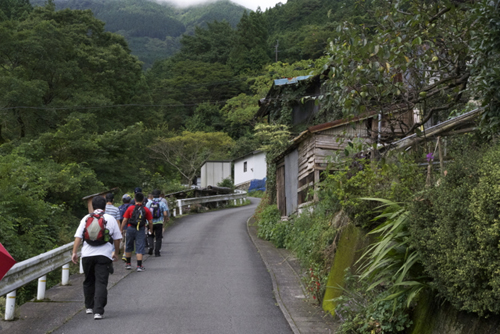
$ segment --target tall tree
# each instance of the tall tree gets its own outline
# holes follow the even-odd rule
[[[496,133],[500,130],[500,65],[498,61],[500,57],[500,1],[481,1],[474,7],[472,15],[473,21],[476,28],[473,30],[470,45],[471,49],[474,54],[471,64],[472,77],[471,84],[471,90],[475,99],[479,100],[486,109],[485,116],[482,123],[482,130],[489,135]]]
[[[4,20],[11,19],[18,19],[23,16],[28,14],[32,10],[32,6],[30,4],[29,0],[2,0],[0,3],[0,22]]]
[[[230,54],[228,64],[234,69],[236,73],[242,73],[252,71],[259,70],[266,64],[270,62],[270,58],[268,54],[267,45],[267,39],[268,35],[266,23],[261,12],[260,7],[254,12],[250,12],[250,14],[244,13],[237,27],[237,34],[234,46]]]
[[[230,67],[217,63],[206,63],[198,61],[178,61],[166,60],[161,64],[155,65],[148,74],[153,90],[153,98],[156,104],[166,104],[164,111],[166,120],[169,124],[171,128],[178,128],[184,125],[185,120],[192,115],[198,104],[207,102],[218,105],[242,91],[245,87],[245,83],[234,77],[234,74]]]
[[[232,139],[227,134],[220,132],[207,133],[205,132],[194,132],[184,131],[182,135],[169,138],[160,139],[150,146],[151,154],[151,159],[156,159],[174,167],[183,177],[184,182],[190,184],[199,171],[206,160],[215,159],[227,159],[230,150],[234,143]]]
[[[207,24],[207,28],[196,27],[195,30],[194,35],[184,35],[181,40],[181,48],[179,53],[175,58],[196,60],[209,63],[217,63],[226,64],[228,60],[231,49],[234,43],[235,32],[227,21],[217,22],[219,21],[214,21]]]
[[[469,3],[463,2],[443,1],[445,2],[403,0],[391,4],[380,0],[372,16],[379,20],[375,26],[356,25],[350,22],[344,22],[337,27],[338,34],[329,46],[330,62],[324,86],[323,109],[325,120],[354,116],[370,111],[396,117],[396,111],[410,111],[419,110],[421,120],[412,125],[396,119],[402,132],[409,133],[415,130],[432,118],[445,120],[453,109],[463,107],[469,100],[467,86],[470,76],[470,68],[468,64],[472,56],[469,46],[472,30],[478,28],[471,20]]]
[[[35,8],[26,19],[19,21],[12,20],[0,22],[0,103],[3,122],[1,136],[2,140],[33,135],[54,128],[73,110],[63,108],[90,107],[127,103],[132,100],[141,77],[141,64],[131,55],[124,38],[104,31],[104,23],[95,19],[90,11],[63,10],[56,12],[53,5]],[[113,122],[132,121],[129,117],[112,109],[91,109]],[[101,131],[110,123],[102,122],[95,126]]]

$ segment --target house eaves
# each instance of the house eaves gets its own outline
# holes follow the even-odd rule
[[[359,122],[364,120],[370,118],[377,116],[379,112],[371,111],[357,117],[353,117],[352,119],[340,119],[335,121],[324,123],[317,125],[309,127],[293,139],[289,147],[288,147],[280,154],[272,161],[276,162],[292,151],[303,141],[315,133],[323,131],[330,129],[339,127],[355,122]],[[396,113],[399,110],[395,109]]]

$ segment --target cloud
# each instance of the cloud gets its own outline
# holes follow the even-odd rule
[[[232,0],[232,2],[243,6],[250,9],[255,10],[260,6],[263,11],[267,8],[276,6],[274,5],[280,2],[286,3],[286,0]],[[182,8],[191,6],[196,5],[214,2],[218,0],[160,0],[158,1],[168,2],[174,4],[174,5]]]

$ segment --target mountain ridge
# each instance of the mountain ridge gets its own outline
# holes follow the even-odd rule
[[[205,26],[209,22],[226,20],[235,28],[246,8],[227,0],[221,0],[182,8],[165,1],[145,0],[53,0],[57,10],[68,9],[84,10],[89,9],[94,13],[95,17],[105,22],[105,30],[116,33],[125,37],[133,54],[139,58],[144,64],[144,68],[149,68],[156,60],[170,57],[180,49],[180,40],[183,34],[192,34],[196,26]],[[46,0],[31,0],[32,5],[39,6],[45,4]]]

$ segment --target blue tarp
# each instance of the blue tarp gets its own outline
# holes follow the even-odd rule
[[[299,82],[299,81],[307,79],[311,77],[311,75],[306,75],[308,76],[300,76],[291,78],[275,79],[274,82],[275,86],[279,86],[289,84],[294,84]]]
[[[256,179],[251,181],[250,184],[248,191],[248,192],[253,191],[265,191],[266,189],[266,182],[267,178],[265,178],[261,180]]]

